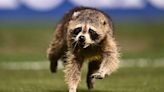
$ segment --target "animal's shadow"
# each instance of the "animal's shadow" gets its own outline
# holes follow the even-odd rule
[[[115,92],[111,90],[92,90],[82,89],[78,89],[77,92]],[[47,92],[69,92],[66,90],[50,90]]]

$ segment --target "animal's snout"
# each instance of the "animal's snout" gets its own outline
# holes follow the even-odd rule
[[[85,43],[85,36],[80,36],[79,38],[79,42],[83,43],[84,41]]]

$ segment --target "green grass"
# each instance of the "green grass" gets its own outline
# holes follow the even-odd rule
[[[1,23],[0,26],[0,38],[1,36],[0,43],[0,61],[26,61],[45,60],[46,58],[46,50],[50,41],[51,40],[54,29],[54,27],[55,23],[51,23],[45,22],[47,23],[39,22],[31,22],[23,23],[25,22],[14,23],[10,22],[12,23]]]
[[[164,68],[156,68],[147,67],[143,68],[120,68],[119,70],[103,80],[97,80],[95,84],[95,88],[90,92],[164,92],[164,86],[163,88],[164,82]],[[64,83],[64,75],[62,71],[58,71],[58,73],[56,74],[52,74],[47,70],[8,70],[0,69],[0,92],[65,92],[67,91],[67,87]],[[82,80],[78,88],[78,92],[88,92],[85,82],[85,76],[86,74],[85,69],[83,71]]]

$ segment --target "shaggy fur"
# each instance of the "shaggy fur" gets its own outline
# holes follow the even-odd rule
[[[111,19],[106,14],[99,10],[93,8],[83,7],[78,7],[73,9],[64,15],[64,16],[57,26],[52,40],[47,51],[48,55],[48,59],[50,60],[50,68],[51,72],[56,72],[57,68],[57,61],[62,57],[65,62],[65,80],[68,85],[69,92],[76,92],[77,87],[80,80],[81,70],[84,61],[89,61],[87,77],[87,85],[89,89],[93,88],[93,84],[95,79],[103,79],[106,75],[110,75],[113,72],[118,68],[119,60],[118,61],[119,56],[117,47],[113,35],[113,27]],[[78,27],[82,28],[82,30],[75,38],[73,35],[73,30]],[[80,40],[76,41],[80,37],[78,36],[82,35],[86,38],[85,39],[84,45],[80,45],[79,41]],[[95,39],[93,39],[88,31],[88,30],[93,29],[97,34],[96,33],[96,37],[94,33]]]

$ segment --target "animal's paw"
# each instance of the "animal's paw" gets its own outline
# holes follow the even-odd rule
[[[93,74],[92,73],[91,78],[99,79],[103,79],[105,76],[106,75],[101,72],[97,72]]]

